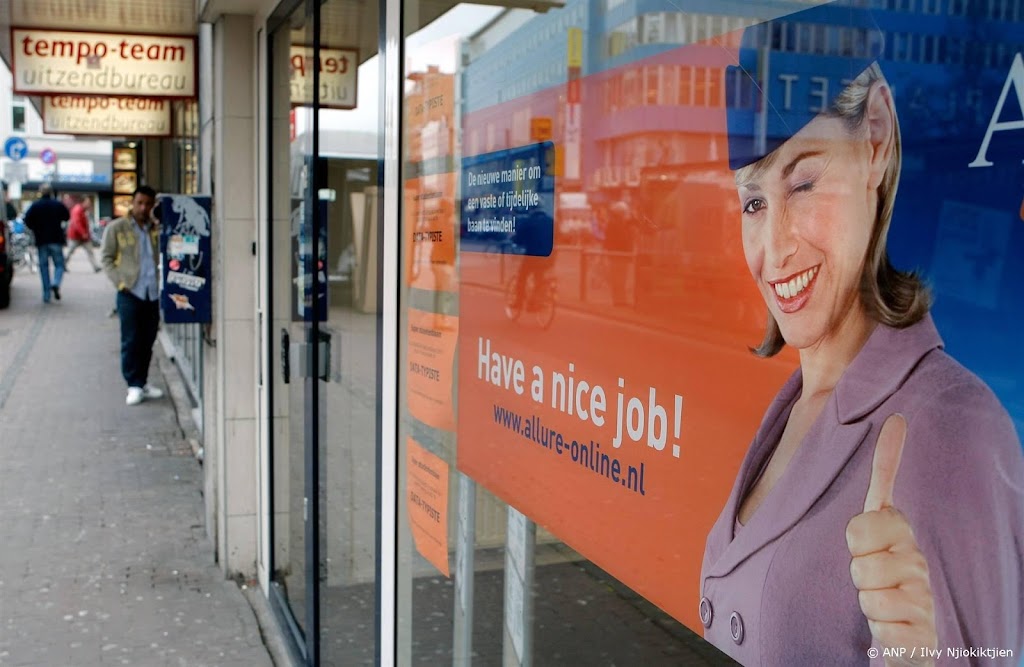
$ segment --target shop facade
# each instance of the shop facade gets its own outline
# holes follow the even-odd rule
[[[1019,224],[1020,197],[961,185],[1018,178],[1003,90],[1017,90],[1024,20],[1014,3],[848,3],[814,14],[815,3],[753,3],[724,10],[721,3],[573,2],[549,6],[489,8],[411,3],[359,6],[331,1],[276,6],[254,48],[265,55],[266,117],[256,135],[265,140],[267,215],[261,216],[266,282],[256,299],[267,323],[258,353],[264,361],[269,486],[265,586],[311,663],[594,664],[749,661],[761,638],[754,598],[724,601],[708,581],[705,549],[766,408],[799,362],[792,349],[766,360],[749,354],[764,332],[765,304],[749,277],[732,158],[738,150],[737,127],[755,126],[765,143],[787,136],[758,104],[813,116],[873,59],[881,63],[902,130],[903,172],[888,252],[895,263],[924,273],[935,297],[934,318],[959,358],[993,390],[1020,432],[1020,374],[988,365],[987,356],[962,347],[974,334],[958,323],[964,311],[1012,312],[1003,284],[1020,264],[1020,230],[1013,232],[1001,279],[989,274],[989,297],[966,305],[953,277],[970,266],[958,227],[974,207]],[[951,184],[944,203],[928,200],[936,178]],[[920,129],[932,115],[947,119],[942,128]],[[947,92],[965,79],[974,83],[962,96]],[[925,225],[911,211],[921,206],[932,212]],[[1012,460],[998,462],[1007,475],[1021,470]]]
[[[934,297],[931,315],[948,351],[990,391],[1014,441],[983,460],[997,489],[1020,484],[1020,433],[1024,432],[1024,372],[1016,346],[1024,268],[1023,183],[1024,8],[1006,0],[878,0],[842,3],[578,0],[486,6],[417,0],[206,0],[191,14],[201,73],[197,106],[163,153],[177,190],[212,194],[212,323],[168,330],[196,401],[203,442],[208,527],[225,575],[259,582],[300,664],[387,664],[723,664],[758,660],[768,632],[757,595],[732,597],[716,583],[789,535],[765,535],[744,554],[721,556],[710,537],[725,515],[735,536],[758,534],[757,514],[740,524],[733,489],[761,478],[747,454],[773,399],[802,362],[792,346],[766,359],[750,353],[763,339],[770,292],[759,290],[750,218],[770,196],[739,198],[740,155],[778,151],[875,61],[890,92],[903,166],[886,251],[896,268],[920,272]],[[791,472],[763,501],[770,512],[787,496],[814,518],[835,488],[830,477],[799,485]],[[857,600],[849,572],[814,571],[814,549],[779,554],[807,565],[807,595]],[[773,289],[787,314],[832,256],[821,241],[812,274],[779,271]],[[973,581],[980,590],[1017,599],[1023,577],[1019,552],[991,554],[1003,582]],[[954,638],[1016,652],[1005,664],[1020,664],[1024,640],[1019,629]],[[794,165],[784,200],[794,205],[822,174]],[[877,646],[864,619],[853,619],[842,641],[861,653]],[[914,526],[934,571],[942,572],[942,540],[930,541],[928,522]],[[995,495],[1011,531],[1019,530],[1024,499]],[[843,456],[869,459],[874,442],[856,442]],[[821,543],[844,539],[845,521]],[[824,142],[804,162],[833,148]]]

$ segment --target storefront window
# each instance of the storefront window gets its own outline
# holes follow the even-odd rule
[[[741,3],[709,13],[710,2],[628,5],[574,1],[537,8],[433,5],[407,0],[404,5],[399,395],[398,663],[495,665],[866,664],[873,651],[905,649],[860,603],[876,590],[905,585],[934,616],[911,634],[945,657],[977,645],[1021,653],[1021,580],[1024,390],[1018,345],[1022,243],[1020,127],[1024,29],[999,2],[987,17],[956,2]],[[900,571],[880,583],[850,563],[898,547],[885,541],[889,529],[932,575]],[[984,565],[958,566],[972,538],[985,542]],[[913,17],[947,13],[942,23]],[[983,478],[984,498],[968,490]]]
[[[11,111],[12,109],[12,130],[16,132],[26,132],[26,112],[25,99],[20,96],[14,96],[12,100]]]
[[[489,483],[497,478],[461,472],[460,461],[477,427],[462,412],[464,393],[479,391],[461,368],[475,369],[480,353],[474,333],[485,320],[494,327],[492,335],[550,365],[559,411],[573,411],[576,377],[557,360],[570,349],[557,342],[610,298],[609,308],[636,308],[639,271],[625,246],[599,242],[594,220],[605,214],[587,191],[587,180],[617,189],[639,187],[644,167],[682,150],[682,139],[666,144],[635,135],[604,146],[596,165],[581,132],[600,119],[584,114],[585,95],[597,95],[607,113],[641,108],[669,109],[677,102],[679,67],[669,60],[609,70],[601,81],[585,79],[590,44],[609,44],[607,58],[619,57],[637,45],[638,18],[612,29],[595,30],[585,2],[530,16],[517,9],[506,13],[483,7],[459,6],[407,39],[403,155],[403,297],[401,350],[403,418],[400,433],[402,487],[398,625],[400,664],[529,662],[532,655],[543,664],[601,664],[647,662],[666,665],[693,658],[711,664],[726,657],[605,570],[607,562],[586,556],[556,532],[534,522]],[[522,254],[528,239],[497,230],[508,223],[498,214],[480,219],[496,231],[482,234],[470,255],[458,234],[469,209],[479,212],[489,207],[487,193],[471,197],[466,173],[491,174],[521,169],[522,185],[498,189],[527,203],[535,193],[544,203],[526,204],[517,224],[553,224],[547,251],[565,258],[567,274],[554,279],[531,271],[545,259]],[[709,105],[712,88],[707,67],[685,66],[687,104]],[[572,465],[608,480],[612,474],[612,457],[589,442]],[[623,491],[638,498],[647,493],[647,467],[614,463]],[[656,14],[655,36],[646,17],[644,43],[661,43],[665,13]],[[500,70],[486,68],[489,58],[509,59],[510,48],[517,66]],[[555,305],[555,290],[577,293],[575,305]],[[487,88],[508,91],[492,103],[480,99]],[[474,35],[465,25],[492,27]],[[515,361],[510,358],[510,382],[515,386]],[[563,63],[552,79],[552,60]],[[522,418],[509,410],[504,420]],[[580,21],[566,24],[570,13]]]

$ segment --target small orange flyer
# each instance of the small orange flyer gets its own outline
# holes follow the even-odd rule
[[[405,231],[406,282],[409,286],[432,291],[456,291],[455,266],[457,223],[455,208],[455,173],[436,173],[409,179],[405,182]]]
[[[455,427],[453,386],[456,343],[458,339],[458,317],[450,316],[409,309],[408,337],[407,397],[410,412],[417,419],[427,425],[442,430],[453,431]]]
[[[447,520],[449,466],[445,461],[427,450],[412,438],[408,438],[406,469],[407,507],[412,535],[418,552],[446,576],[450,577],[448,557]]]

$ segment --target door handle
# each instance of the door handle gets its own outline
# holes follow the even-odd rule
[[[280,350],[283,382],[287,385],[290,381],[290,336],[287,330],[282,327],[281,334]]]
[[[316,375],[321,381],[330,382],[330,373],[331,361],[330,357],[331,345],[331,337],[330,333],[320,330],[319,335],[318,347],[319,355],[319,367],[316,371]]]
[[[313,350],[313,343],[299,343],[291,344],[289,332],[282,328],[281,335],[281,360],[283,380],[286,384],[290,382],[291,368],[295,368],[299,378],[314,377],[326,382],[330,382],[331,352],[331,335],[324,331],[319,332],[319,341],[317,345],[318,363],[318,368],[314,369],[312,364]]]

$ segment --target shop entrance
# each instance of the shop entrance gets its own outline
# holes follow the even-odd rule
[[[272,426],[272,600],[289,627],[306,665],[374,663],[379,647],[376,639],[379,416],[378,309],[378,125],[375,57],[368,63],[359,56],[376,52],[377,4],[330,1],[294,3],[279,10],[269,32],[268,57],[270,73],[270,184],[272,219],[267,223],[271,272],[271,355],[274,376]]]

